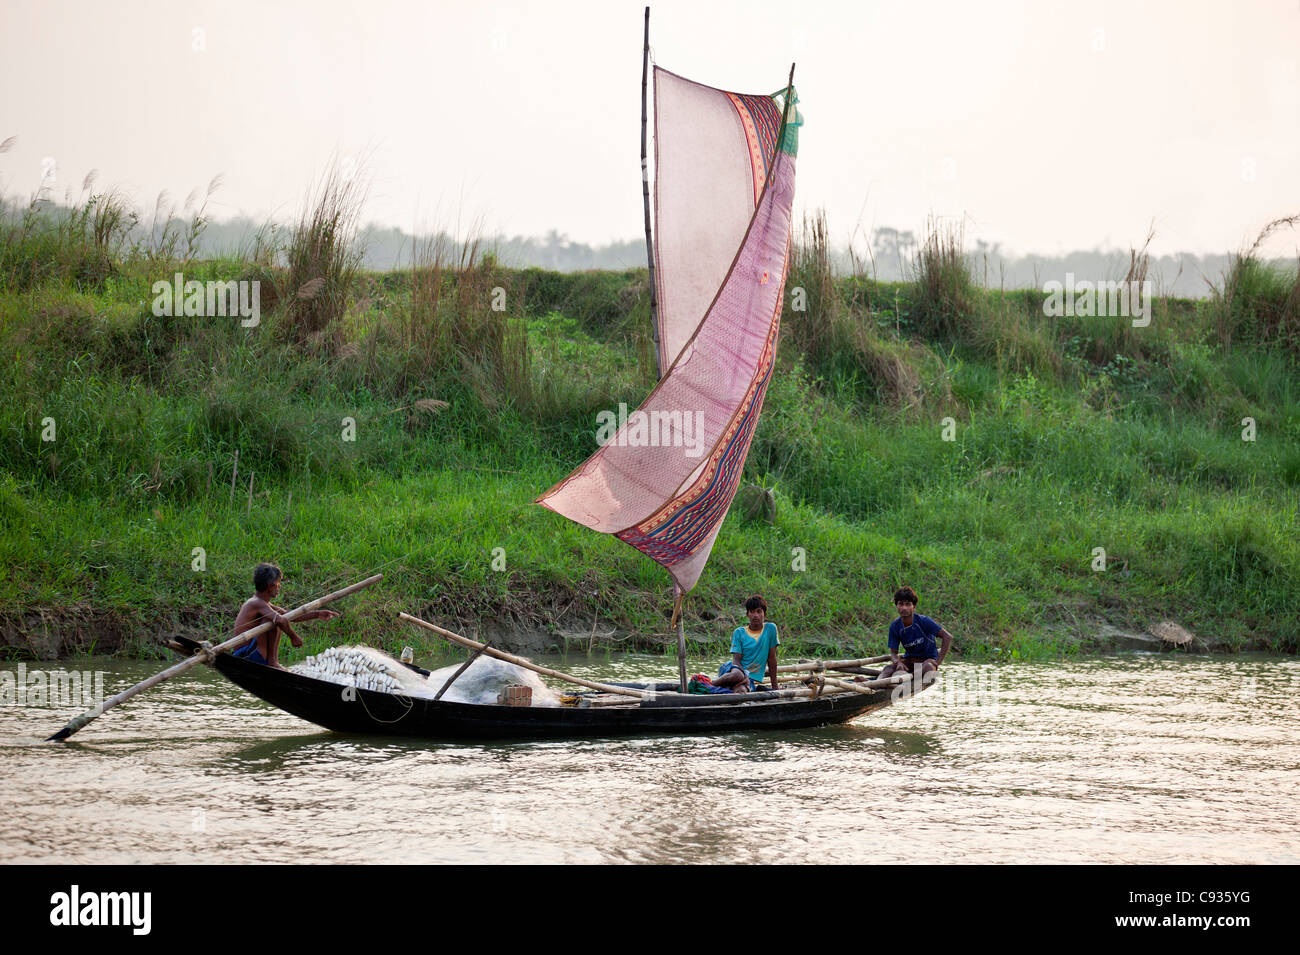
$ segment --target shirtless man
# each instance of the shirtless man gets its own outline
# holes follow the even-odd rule
[[[248,599],[238,611],[233,633],[237,635],[266,622],[276,623],[276,627],[233,651],[233,655],[280,669],[286,669],[278,663],[278,648],[282,631],[288,635],[293,647],[302,647],[303,641],[283,615],[288,611],[270,602],[279,593],[282,583],[282,572],[275,564],[261,563],[254,569],[253,579],[256,595]],[[321,609],[302,614],[295,620],[331,619],[340,615],[334,611]]]

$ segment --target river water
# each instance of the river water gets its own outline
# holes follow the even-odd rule
[[[188,862],[637,862],[1300,863],[1300,661],[1291,658],[1130,655],[1039,664],[947,664],[941,685],[844,726],[801,731],[568,742],[442,743],[336,735],[263,704],[204,667],[166,683],[109,712],[64,745],[39,742],[84,708],[30,698],[0,706],[0,862],[121,863]],[[606,679],[673,678],[676,667],[664,657],[587,657],[537,660],[580,675]],[[107,695],[161,668],[159,664],[92,658],[58,663],[57,670],[104,671]]]

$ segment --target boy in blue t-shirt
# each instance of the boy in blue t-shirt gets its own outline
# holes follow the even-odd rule
[[[892,662],[881,670],[879,678],[883,679],[900,671],[922,676],[937,671],[952,644],[953,638],[949,632],[931,618],[914,613],[919,598],[912,588],[904,586],[895,592],[894,600],[899,616],[889,627],[888,644]],[[942,648],[936,650],[935,636],[942,638]],[[901,646],[906,652],[900,660],[898,652]]]
[[[771,674],[771,689],[777,690],[777,648],[779,641],[776,624],[766,621],[767,604],[761,595],[755,595],[746,600],[745,607],[749,622],[748,627],[737,627],[733,633],[731,647],[731,659],[720,667],[713,685],[737,692],[747,692],[760,688],[768,670]]]

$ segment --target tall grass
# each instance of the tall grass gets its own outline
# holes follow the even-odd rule
[[[16,290],[32,290],[51,283],[81,291],[105,291],[111,282],[130,281],[156,274],[178,263],[190,264],[198,252],[199,241],[208,223],[207,204],[222,182],[219,174],[210,181],[201,201],[197,189],[187,198],[181,217],[165,191],[158,194],[151,223],[147,227],[127,196],[117,189],[96,190],[97,170],[87,173],[75,200],[66,192],[63,205],[55,202],[44,184],[25,205],[11,203],[6,196],[0,198],[4,210],[0,225],[0,287]],[[0,144],[0,153],[8,152],[17,138],[11,137]]]
[[[193,262],[198,252],[200,238],[208,222],[207,205],[221,186],[224,177],[217,175],[210,180],[200,202],[197,189],[191,192],[187,198],[182,211],[188,214],[188,219],[181,217],[166,191],[160,192],[156,200],[153,216],[146,236],[139,236],[132,244],[132,257],[141,260],[150,271]]]
[[[793,301],[797,295],[800,307],[789,306],[786,310],[786,339],[796,343],[814,367],[822,367],[833,354],[835,346],[835,328],[842,305],[842,298],[837,288],[829,253],[829,230],[824,208],[804,217],[799,235],[793,246],[789,276],[787,280],[788,298]]]
[[[7,289],[28,290],[52,282],[86,291],[103,289],[108,279],[118,272],[128,238],[139,219],[119,192],[93,192],[95,175],[92,171],[83,182],[82,196],[68,209],[53,207],[38,194],[17,218],[0,223],[0,280]]]
[[[1295,270],[1276,267],[1262,260],[1259,255],[1261,247],[1268,238],[1279,231],[1300,225],[1300,214],[1271,221],[1262,229],[1250,247],[1233,256],[1221,288],[1216,289],[1216,329],[1220,343],[1226,348],[1236,340],[1279,345],[1300,357],[1300,260]]]
[[[336,324],[346,311],[358,277],[363,254],[358,238],[359,220],[365,197],[364,181],[359,173],[344,171],[338,163],[332,163],[315,186],[309,190],[303,211],[289,237],[284,253],[286,264],[279,296],[284,303],[285,319],[284,328],[296,343],[321,342],[330,326]]]
[[[975,355],[992,360],[999,374],[1013,377],[1029,373],[1045,379],[1054,379],[1062,369],[1061,350],[1043,314],[1041,293],[1034,290],[998,290],[976,297],[960,328],[960,340],[974,351]]]
[[[784,349],[796,348],[805,367],[839,386],[898,408],[911,408],[937,393],[945,399],[950,396],[942,361],[924,344],[910,340],[889,316],[886,292],[876,282],[857,274],[842,279],[836,276],[830,252],[830,234],[825,213],[821,210],[805,219],[793,247],[782,338]]]
[[[425,601],[440,612],[539,619],[553,607],[598,608],[652,641],[663,627],[664,576],[616,542],[575,529],[526,503],[594,448],[594,413],[644,396],[635,326],[646,321],[645,272],[572,274],[506,270],[476,241],[423,245],[405,272],[359,276],[328,266],[348,249],[329,201],[294,238],[301,250],[326,250],[291,278],[269,231],[238,259],[190,264],[194,275],[268,274],[293,293],[252,333],[235,323],[159,317],[140,305],[141,278],[125,243],[103,288],[79,291],[60,270],[0,285],[0,559],[26,572],[0,583],[0,615],[87,601],[157,616],[159,581],[183,610],[237,600],[269,541],[312,582],[396,561],[388,604]],[[804,224],[788,285],[806,289],[812,314],[787,312],[780,356],[745,474],[782,497],[774,525],[728,522],[695,606],[730,607],[735,592],[770,591],[805,632],[863,641],[863,608],[910,581],[986,648],[1074,614],[1140,628],[1144,614],[1172,616],[1246,640],[1254,629],[1285,645],[1300,572],[1294,489],[1300,482],[1300,384],[1292,356],[1239,335],[1228,352],[1199,328],[1170,325],[1168,354],[1125,342],[1121,330],[1046,322],[1039,291],[983,290],[941,270],[960,257],[960,236],[940,242],[933,288],[955,287],[956,297],[927,293],[924,282],[886,284],[833,271],[824,216]],[[68,248],[112,248],[121,227],[86,201]],[[317,279],[334,282],[339,304],[308,318],[296,289]],[[934,303],[965,301],[945,335],[935,331]],[[1114,573],[1093,574],[1087,558],[1096,545],[1116,557]],[[204,545],[216,574],[194,574],[185,555]],[[1237,423],[1247,413],[1259,421],[1260,441],[1243,443]],[[364,621],[381,634],[394,607],[379,605]],[[505,546],[510,572],[490,571],[486,555]],[[789,571],[792,547],[807,550],[808,572]],[[339,438],[343,418],[357,422],[355,442]],[[43,440],[43,419],[57,421],[58,439]],[[959,422],[953,441],[943,437],[946,415]],[[236,451],[240,488],[228,491]],[[250,509],[244,476],[257,473]]]
[[[976,289],[971,263],[964,250],[964,225],[945,223],[933,218],[927,224],[925,235],[911,264],[911,276],[915,289],[915,313],[919,331],[924,337],[949,339],[958,334],[964,319],[975,310]]]
[[[470,390],[482,407],[496,410],[509,402],[527,406],[532,396],[527,330],[522,318],[522,296],[516,276],[500,267],[493,252],[484,249],[479,229],[473,227],[466,238],[455,242],[442,233],[419,242],[414,249],[410,283],[410,297],[402,332],[411,352],[412,366],[442,382],[454,382]]]

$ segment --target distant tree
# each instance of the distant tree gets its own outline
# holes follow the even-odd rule
[[[910,231],[901,231],[892,227],[880,227],[873,232],[872,247],[876,267],[881,278],[901,278],[905,273],[905,265],[911,258],[915,251],[917,243],[914,234]]]

